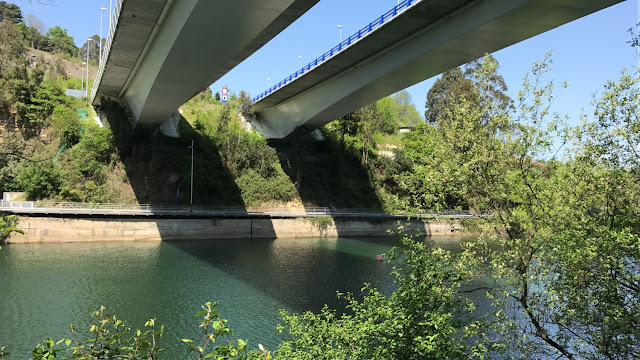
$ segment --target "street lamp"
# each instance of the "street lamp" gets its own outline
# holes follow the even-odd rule
[[[302,61],[303,57],[301,56],[296,57],[298,58],[299,69],[300,68],[302,68]]]
[[[190,201],[191,207],[193,204],[193,194],[194,174],[194,141],[193,139],[190,147],[191,149],[191,182],[190,189],[191,187],[190,196]]]
[[[265,79],[268,81],[269,90],[271,88],[270,85],[271,78],[268,77],[268,78]]]
[[[87,63],[84,61],[82,61],[81,72],[81,91],[84,92],[84,76],[85,66],[83,66]]]
[[[86,92],[86,96],[88,100],[88,94],[89,76],[89,52],[91,41],[93,41],[93,39],[92,38],[88,38],[87,41],[87,46],[86,65],[87,83]]]
[[[102,40],[103,20],[103,14],[106,9],[107,8],[101,7],[100,10],[101,10],[100,15],[100,29],[99,48],[99,57],[98,66],[100,66],[102,59]]]
[[[341,44],[342,41],[342,25],[337,25],[337,27],[339,30],[339,40]]]

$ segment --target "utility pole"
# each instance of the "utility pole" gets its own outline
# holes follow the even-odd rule
[[[190,199],[190,203],[192,207],[193,205],[193,195],[194,175],[194,140],[192,140],[191,149],[191,184]]]
[[[88,100],[88,95],[89,77],[89,51],[91,42],[93,39],[88,37],[87,44],[86,67],[87,80],[86,95],[86,96]]]

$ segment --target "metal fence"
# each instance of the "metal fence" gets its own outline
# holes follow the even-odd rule
[[[322,55],[292,74],[252,99],[253,103],[259,101],[281,88],[307,73],[314,68],[328,60],[349,47],[356,43],[362,38],[376,30],[398,15],[402,13],[415,4],[423,0],[404,0],[390,10],[373,21]]]
[[[117,0],[110,19],[110,26],[109,33],[103,48],[102,56],[99,60],[99,67],[93,85],[90,99],[93,100],[97,94],[98,88],[104,73],[107,60],[111,51],[111,47],[115,34],[123,4],[125,0]]]
[[[0,201],[0,211],[10,212],[20,214],[60,214],[83,215],[145,216],[224,216],[247,217],[319,217],[323,216],[340,217],[367,217],[400,218],[409,217],[424,218],[452,217],[456,218],[475,217],[467,210],[451,210],[435,211],[416,214],[410,213],[388,213],[380,209],[362,209],[354,208],[340,209],[321,207],[292,208],[288,207],[255,207],[251,208],[207,205],[181,206],[141,204],[127,205],[115,204],[52,202],[24,202]]]

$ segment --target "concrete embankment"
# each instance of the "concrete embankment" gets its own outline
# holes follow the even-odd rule
[[[231,239],[308,238],[324,237],[385,236],[390,235],[389,231],[396,231],[400,224],[406,233],[429,235],[441,235],[464,234],[464,227],[459,222],[438,220],[401,220],[371,219],[294,218],[286,219],[192,219],[80,218],[32,217],[23,217],[19,221],[19,228],[25,231],[25,235],[14,234],[7,239],[7,243],[32,243],[45,242],[49,243],[107,241],[151,241],[174,240]]]

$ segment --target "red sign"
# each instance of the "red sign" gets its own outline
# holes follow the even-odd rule
[[[223,87],[221,91],[223,95],[227,95],[228,94],[228,90],[226,87],[224,89]]]

